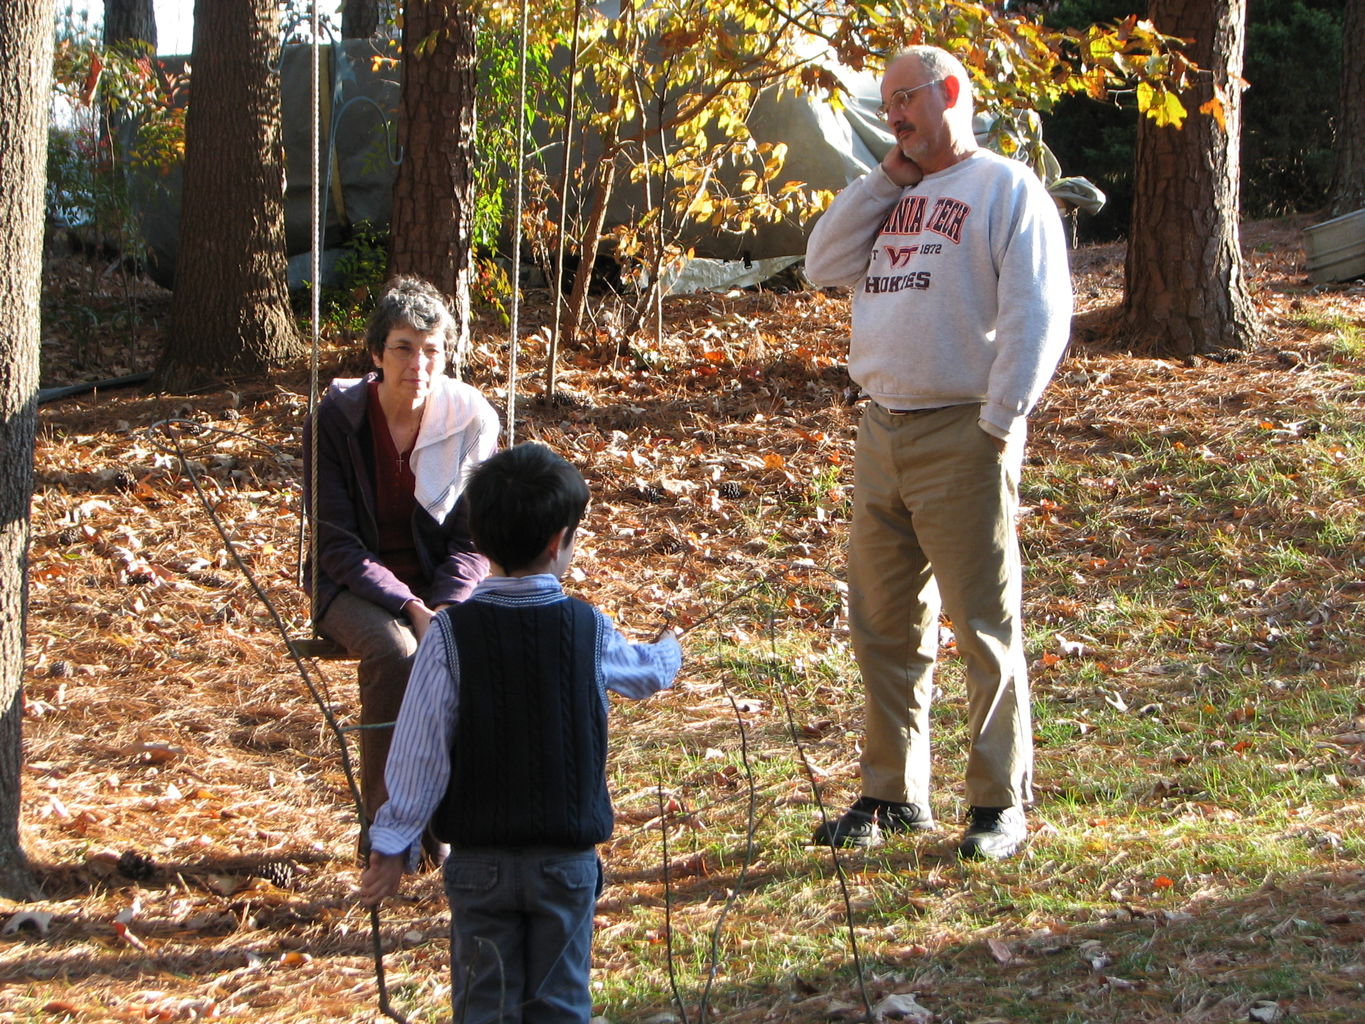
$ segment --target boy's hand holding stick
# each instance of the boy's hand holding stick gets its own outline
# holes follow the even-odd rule
[[[373,851],[369,854],[369,863],[360,877],[358,894],[361,904],[370,907],[377,907],[384,898],[394,895],[400,886],[405,858],[403,854],[388,855]]]

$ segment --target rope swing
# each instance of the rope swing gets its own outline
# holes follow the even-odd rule
[[[325,226],[323,202],[322,48],[322,22],[318,0],[309,0],[311,99],[310,122],[310,322],[308,416],[315,417],[320,399],[321,297],[321,268]],[[518,52],[518,104],[515,182],[508,379],[506,397],[506,446],[515,445],[515,425],[520,294],[520,249],[522,224],[526,123],[526,64],[528,0],[521,0],[519,11]],[[317,635],[317,622],[312,622],[312,640],[290,640],[284,621],[277,616],[276,624],[290,654],[340,746],[342,762],[363,833],[368,832],[347,750],[346,729],[334,720],[327,700],[314,684],[304,659],[328,656],[334,646]],[[318,519],[318,430],[310,431],[310,499],[299,524],[298,583],[302,585],[306,556],[315,538]],[[386,982],[378,907],[370,907],[371,940],[379,1009],[387,1017],[401,1024],[408,1020],[391,1005]],[[311,563],[311,592],[316,594],[319,570],[316,557]],[[258,596],[271,608],[267,596],[257,588]],[[329,149],[336,135],[333,129],[327,142]],[[187,464],[183,451],[178,451],[183,466]],[[362,834],[362,848],[368,848],[368,842]],[[229,551],[234,547],[224,534]]]
[[[515,445],[515,421],[519,336],[521,244],[523,207],[523,182],[525,166],[526,106],[526,88],[528,1],[521,0],[519,7],[517,126],[516,133],[516,165],[513,212],[510,328],[506,406],[506,444],[509,448]]]
[[[321,121],[321,44],[322,28],[318,0],[310,0],[309,12],[311,33],[310,64],[312,90],[310,124],[311,152],[310,211],[311,275],[310,302],[310,367],[308,416],[315,416],[319,399],[321,298],[321,253],[325,225],[321,199],[322,126]],[[333,718],[330,708],[312,684],[304,662],[291,648],[291,654],[310,691],[332,728],[340,749],[343,766],[362,832],[361,850],[369,850],[368,829],[357,784],[351,768],[345,732]],[[372,950],[379,1008],[382,1013],[399,1024],[407,1024],[407,1019],[391,1005],[386,981],[378,907],[371,907],[369,912]],[[310,507],[300,527],[306,545],[316,532],[318,493],[318,430],[310,431],[311,458]],[[317,593],[318,558],[311,559],[312,582],[311,593]],[[312,622],[313,632],[316,637],[316,622]]]
[[[734,716],[744,783],[733,793],[713,793],[705,806],[670,806],[666,801],[663,767],[656,774],[657,816],[616,837],[640,836],[657,827],[661,861],[664,956],[677,1018],[682,1024],[713,1024],[715,984],[727,962],[726,930],[735,910],[758,884],[750,880],[758,857],[759,798],[776,783],[760,785],[755,773],[745,709],[737,698],[731,671],[717,655],[697,672],[713,671]],[[704,969],[695,993],[695,1015],[690,1015],[673,938],[683,933],[674,915],[677,896],[669,837],[697,813],[743,800],[742,850],[730,860],[739,868],[710,930]],[[197,422],[172,420],[152,425],[148,435],[158,447],[176,457],[232,562],[264,608],[335,744],[365,851],[369,849],[369,830],[351,757],[355,724],[343,724],[316,649],[290,638],[291,627],[253,572],[200,480],[203,462],[190,456],[210,450],[223,437],[255,438]],[[807,559],[804,566],[790,564],[729,590],[722,599],[685,625],[688,635],[704,628],[715,630],[715,642],[731,634],[726,623],[739,622],[746,633],[765,632],[768,651],[755,672],[772,704],[781,709],[786,732],[826,829],[829,823],[823,791],[827,778],[813,763],[802,740],[805,732],[788,697],[786,678],[797,671],[778,649],[775,619],[786,612],[810,577],[824,575],[839,583],[840,575]],[[310,0],[312,43],[311,269],[313,274],[308,414],[315,417],[320,393],[321,298],[320,279],[328,190],[324,175],[330,153],[324,142],[322,31],[319,0]],[[526,153],[528,0],[520,0],[518,103],[511,296],[505,443],[514,446],[519,322],[520,250]],[[860,948],[850,884],[840,852],[831,845],[829,852],[842,901],[848,948],[866,1021],[875,1018]],[[379,906],[369,908],[369,942],[379,1013],[400,1024],[409,1020],[392,1004],[387,982]],[[309,441],[311,498],[299,518],[301,552],[316,536],[318,521],[318,431],[313,430]],[[423,956],[400,964],[400,1001],[414,1003],[409,976],[428,961]],[[290,466],[293,456],[272,446],[263,445],[280,467]],[[312,593],[316,593],[319,572],[314,558]],[[419,1007],[413,1014],[432,1018],[436,1012]],[[331,120],[331,138],[335,137],[336,117]],[[553,381],[553,356],[547,372]]]

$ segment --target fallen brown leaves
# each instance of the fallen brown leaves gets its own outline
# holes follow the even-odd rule
[[[47,899],[11,918],[0,946],[0,1017],[60,1021],[362,1021],[376,1016],[367,916],[354,905],[356,819],[337,749],[263,610],[212,524],[159,423],[181,418],[197,426],[179,437],[222,528],[296,636],[308,632],[297,580],[300,448],[308,381],[297,371],[249,387],[186,399],[119,391],[69,399],[41,410],[32,528],[23,833]],[[569,585],[643,638],[667,620],[686,626],[709,619],[745,589],[773,583],[791,621],[808,624],[817,644],[837,642],[856,397],[843,369],[848,309],[841,297],[799,293],[692,297],[669,305],[669,339],[646,361],[603,330],[595,347],[567,354],[556,401],[541,402],[543,347],[532,340],[523,352],[515,436],[547,442],[581,466],[594,493]],[[1266,432],[1295,430],[1278,414],[1288,403],[1312,404],[1315,388],[1359,388],[1358,379],[1298,372],[1320,358],[1321,338],[1294,319],[1304,308],[1360,318],[1360,290],[1307,291],[1301,284],[1294,224],[1274,224],[1248,233],[1250,272],[1275,339],[1264,349],[1217,368],[1108,353],[1093,328],[1120,293],[1120,249],[1100,246],[1076,254],[1081,325],[1075,346],[1035,420],[1033,446],[1041,459],[1067,451],[1121,452],[1134,426],[1159,423],[1172,441],[1195,449],[1263,420]],[[1034,541],[1066,545],[1081,576],[1134,571],[1161,546],[1183,498],[1154,489],[1110,537],[1082,536],[1046,501],[1029,510]],[[438,886],[425,881],[385,908],[409,1000],[445,985],[444,904]],[[43,384],[144,368],[155,347],[140,327],[104,363],[88,335],[50,333]],[[672,707],[669,729],[706,735],[717,719],[772,717],[775,711],[754,700],[736,709],[709,679],[689,678]],[[1025,977],[1056,939],[991,940],[985,947],[905,947],[909,963],[934,955]],[[631,907],[661,908],[663,865],[618,861],[600,908],[600,940]],[[1057,622],[1058,644],[1040,663],[1040,680],[1074,657],[1122,661],[1122,650],[1094,650],[1067,635],[1068,597],[1030,592],[1029,615]],[[622,832],[647,831],[666,813],[683,831],[707,827],[708,806],[657,805],[655,789],[618,795]],[[730,878],[701,853],[670,850],[672,883],[721,899]],[[1342,879],[1232,909],[1264,931],[1291,897],[1337,907],[1352,883]],[[473,381],[505,406],[505,344],[485,326]],[[353,678],[346,662],[319,666],[325,701],[344,723],[353,720]],[[857,703],[831,693],[827,716],[797,726],[809,740],[856,728]],[[743,800],[743,779],[702,764],[715,800]],[[810,802],[809,783],[798,779],[758,795],[776,805]],[[1081,984],[1121,987],[1098,952]],[[1294,602],[1293,580],[1262,581],[1266,601]],[[629,970],[631,958],[600,941],[599,968]],[[827,775],[851,780],[857,761],[851,746]],[[1127,501],[1100,472],[1088,484],[1100,498]],[[753,626],[726,624],[737,646],[761,641]],[[628,757],[634,711],[613,725]],[[76,297],[81,273],[71,270],[58,283]],[[1234,525],[1253,529],[1260,512],[1248,507]],[[340,366],[346,355],[328,349],[325,367]],[[1237,963],[1214,966],[1235,982]],[[830,1012],[824,997],[804,1012]],[[652,942],[667,940],[661,915]],[[1358,606],[1361,589],[1339,597]]]

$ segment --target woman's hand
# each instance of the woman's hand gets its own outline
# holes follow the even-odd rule
[[[423,638],[434,616],[435,612],[416,598],[407,602],[403,608],[404,613],[409,620],[419,641]]]

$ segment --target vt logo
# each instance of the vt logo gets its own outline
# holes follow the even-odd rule
[[[916,245],[902,246],[887,246],[883,247],[893,269],[910,262],[911,257],[919,251],[920,247]]]

